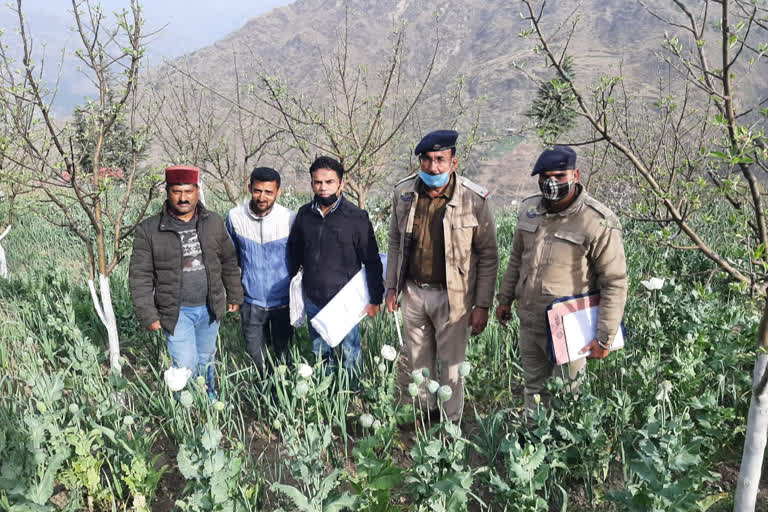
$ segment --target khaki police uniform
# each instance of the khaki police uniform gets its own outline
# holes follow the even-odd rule
[[[429,251],[413,250],[418,241],[414,236],[414,224],[422,185],[416,174],[397,183],[393,196],[385,287],[402,293],[402,307],[409,369],[429,368],[433,379],[438,375],[436,365],[439,360],[440,370],[439,379],[440,385],[451,385],[453,397],[443,404],[447,418],[454,420],[459,418],[463,405],[463,388],[459,383],[458,367],[465,359],[467,342],[470,331],[469,320],[473,306],[491,308],[498,267],[498,255],[494,220],[486,200],[488,191],[461,176],[455,175],[454,191],[443,207],[433,211],[442,216],[442,241],[444,245],[444,273],[430,269],[429,275],[439,275],[445,282],[425,283],[408,277],[424,275],[423,269],[409,268],[420,263],[409,261],[413,254],[429,254]],[[421,387],[422,398],[432,409],[436,406],[434,398]],[[424,219],[417,231],[422,232],[429,225],[429,219]],[[435,236],[430,236],[431,243],[435,243]],[[401,387],[407,383],[400,379]]]
[[[620,326],[627,295],[627,274],[620,222],[611,210],[592,197],[577,183],[580,192],[574,202],[561,212],[551,213],[546,212],[543,197],[539,194],[525,199],[521,206],[511,254],[498,297],[499,303],[508,305],[515,301],[520,322],[520,348],[525,384],[524,396],[526,408],[536,408],[535,395],[539,395],[543,406],[549,406],[550,396],[545,386],[546,380],[553,375],[554,367],[549,354],[549,344],[546,327],[546,309],[555,299],[600,290],[600,313],[598,318],[597,339],[605,343],[611,343]],[[569,373],[572,378],[586,366],[586,360],[582,359],[572,365]]]

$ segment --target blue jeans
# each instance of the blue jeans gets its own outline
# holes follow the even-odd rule
[[[350,389],[356,389],[357,385],[357,381],[362,368],[362,354],[360,338],[360,327],[358,323],[345,337],[340,344],[341,350],[341,360],[343,368],[346,370],[350,379]],[[312,345],[315,356],[318,360],[322,359],[323,363],[326,364],[326,372],[329,373],[333,371],[337,365],[338,353],[332,357],[333,350],[317,332],[311,325],[311,319],[322,309],[308,300],[305,295],[304,300],[304,306],[307,317],[310,337],[312,338]]]
[[[170,355],[175,367],[191,369],[193,377],[197,375],[201,366],[206,379],[207,387],[209,396],[215,396],[214,361],[219,322],[212,319],[207,306],[202,304],[201,306],[181,306],[178,319],[173,332],[165,332]]]

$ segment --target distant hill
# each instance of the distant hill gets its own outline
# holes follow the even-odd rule
[[[360,0],[298,0],[291,4],[250,20],[240,29],[213,45],[194,52],[175,62],[189,68],[198,79],[224,94],[233,95],[234,82],[233,51],[242,72],[253,74],[258,64],[289,80],[292,87],[318,95],[319,57],[332,51],[337,43],[337,32],[348,8],[349,15],[351,59],[373,65],[384,61],[391,47],[391,30],[401,19],[407,22],[407,70],[415,78],[429,58],[435,27],[435,16],[439,18],[440,51],[435,72],[428,89],[425,104],[436,108],[422,108],[417,113],[419,123],[425,130],[437,128],[441,93],[453,84],[459,75],[465,75],[470,102],[483,96],[487,98],[486,124],[498,130],[520,127],[535,90],[530,80],[515,68],[516,61],[541,66],[544,57],[531,57],[532,41],[517,36],[526,26],[520,15],[522,3],[505,0],[387,0],[372,2]],[[589,82],[601,72],[622,73],[631,82],[655,83],[659,61],[654,55],[660,48],[665,27],[639,4],[628,0],[586,0],[579,2],[561,0],[548,3],[548,29],[553,31],[555,21],[579,19],[579,27],[570,45],[578,81]],[[528,177],[530,168],[540,148],[534,137],[519,144],[506,144],[476,170],[475,179],[494,191],[498,201],[504,202],[533,190],[535,186]],[[666,8],[664,0],[653,0],[653,4]]]

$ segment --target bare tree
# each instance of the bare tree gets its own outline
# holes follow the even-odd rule
[[[320,55],[321,72],[320,85],[314,90],[304,94],[291,92],[287,83],[264,70],[259,73],[253,88],[253,94],[258,103],[268,106],[275,115],[262,119],[286,133],[286,140],[293,151],[308,164],[319,154],[331,155],[345,166],[346,191],[363,207],[371,190],[392,172],[392,156],[396,149],[412,141],[412,137],[406,138],[404,128],[416,105],[423,99],[426,86],[434,70],[439,47],[439,39],[436,31],[429,62],[419,68],[424,70],[421,78],[414,80],[407,76],[405,65],[405,25],[397,25],[392,35],[392,47],[381,69],[372,72],[364,63],[354,62],[350,53],[350,13],[347,11],[335,51],[328,56]],[[317,91],[324,91],[328,96],[318,100]]]
[[[158,112],[158,129],[155,140],[167,158],[174,163],[183,163],[197,166],[208,178],[209,189],[219,198],[236,205],[246,195],[250,172],[256,163],[265,158],[274,159],[279,152],[278,147],[283,130],[262,122],[262,116],[244,106],[243,92],[236,56],[233,52],[233,66],[235,98],[228,98],[213,91],[181,66],[169,63],[162,82],[175,84],[172,88],[158,87],[155,91],[154,109]]]
[[[768,138],[764,130],[768,98],[761,98],[735,77],[755,73],[765,74],[768,7],[764,1],[729,0],[675,1],[664,13],[645,6],[652,15],[668,24],[671,32],[664,35],[665,61],[682,84],[674,94],[660,97],[652,110],[637,118],[638,109],[619,76],[604,76],[590,91],[577,84],[565,69],[569,36],[560,38],[559,46],[543,29],[546,1],[522,0],[530,28],[523,33],[534,36],[538,47],[575,99],[571,109],[595,136],[579,143],[599,143],[633,166],[635,190],[644,195],[646,219],[675,229],[664,228],[661,242],[678,249],[700,251],[721,271],[764,303],[757,341],[758,350],[743,457],[735,499],[735,511],[754,510],[768,430],[768,301],[765,294],[768,287],[768,237],[761,179],[768,170]],[[698,221],[715,199],[729,206],[734,217],[745,221],[721,226],[726,233],[711,234]],[[746,247],[745,258],[731,259],[718,251],[715,238],[723,235],[742,239]]]
[[[81,240],[89,263],[89,286],[96,311],[108,334],[111,367],[119,372],[119,337],[110,293],[110,275],[124,256],[125,242],[145,213],[153,196],[154,184],[152,177],[140,171],[139,163],[148,139],[148,127],[140,122],[138,90],[141,60],[144,53],[141,10],[137,0],[130,0],[128,9],[115,14],[114,22],[110,24],[100,6],[87,0],[71,0],[74,29],[79,39],[79,47],[74,53],[95,91],[95,98],[80,109],[81,123],[59,122],[52,113],[57,89],[49,89],[43,79],[42,63],[34,61],[33,39],[26,26],[21,0],[17,0],[15,10],[18,21],[18,43],[21,48],[20,67],[3,45],[0,51],[0,99],[3,108],[15,113],[11,121],[15,147],[5,152],[4,158],[13,159],[22,152],[24,159],[15,161],[28,173],[28,179],[55,208],[47,216],[48,221],[71,231]]]

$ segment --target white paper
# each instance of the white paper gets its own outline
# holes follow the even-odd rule
[[[300,270],[291,280],[289,290],[289,306],[290,322],[293,327],[298,327],[303,324],[306,315],[305,314],[302,287],[303,270]]]
[[[370,302],[370,297],[368,289],[365,268],[363,268],[337,293],[325,307],[321,309],[311,321],[312,326],[331,348],[337,346],[343,339],[362,319],[365,315],[365,308]]]
[[[563,315],[562,319],[569,359],[571,361],[577,360],[588,356],[590,352],[582,354],[579,352],[596,338],[597,329],[599,306],[592,307]],[[621,349],[624,345],[624,340],[623,331],[620,326],[615,336],[610,350]]]

